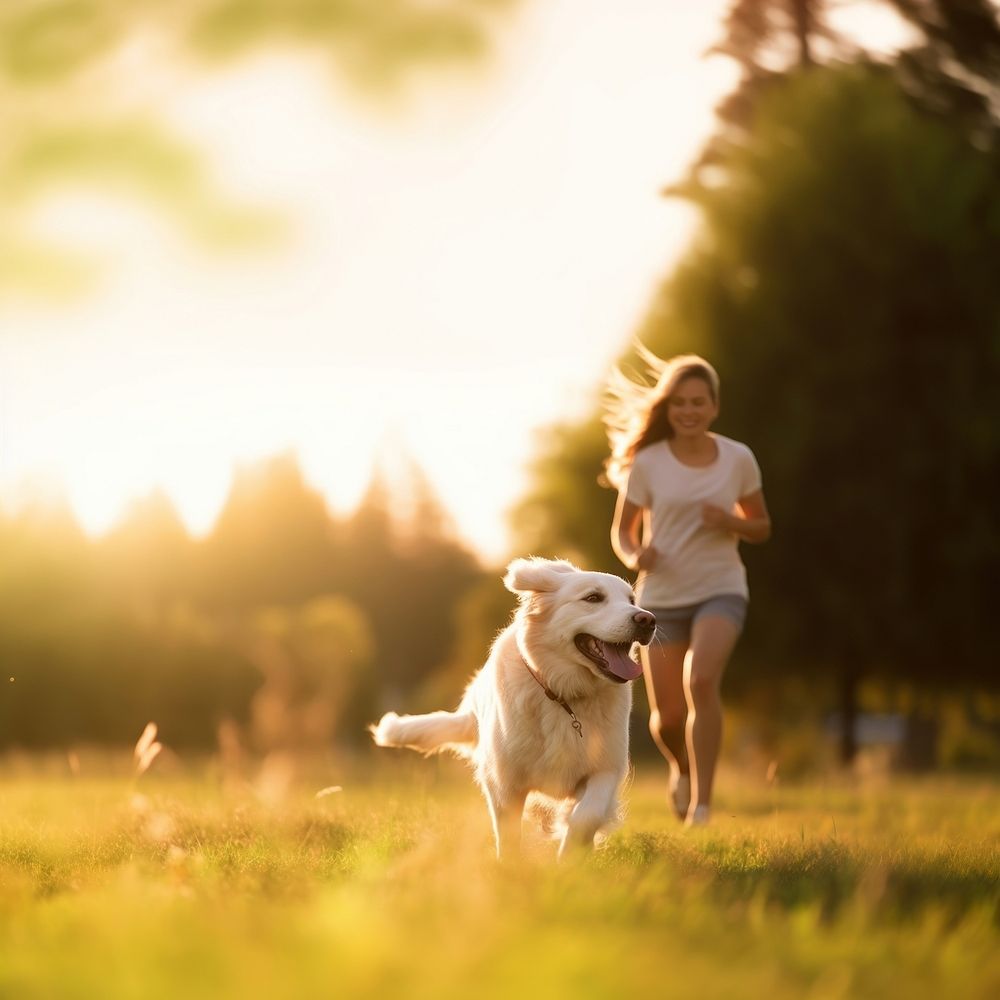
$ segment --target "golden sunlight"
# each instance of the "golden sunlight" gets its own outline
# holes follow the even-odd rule
[[[490,64],[464,80],[427,83],[393,108],[369,106],[337,90],[324,67],[304,57],[271,53],[207,77],[146,45],[141,82],[122,96],[210,154],[211,177],[229,199],[277,220],[269,241],[224,258],[199,249],[142,203],[73,190],[41,201],[31,220],[34,234],[87,252],[97,283],[91,295],[61,307],[9,304],[1,348],[4,433],[0,490],[9,500],[30,475],[64,483],[71,505],[90,534],[107,531],[132,499],[163,487],[191,531],[208,532],[227,494],[236,465],[293,450],[310,482],[342,511],[360,498],[380,451],[405,450],[424,468],[462,535],[485,555],[503,553],[503,510],[519,496],[537,427],[582,413],[692,228],[690,209],[661,198],[658,191],[680,173],[711,126],[713,104],[732,82],[732,66],[700,57],[715,38],[723,5],[633,3],[613,9],[597,2],[529,5],[508,27]]]

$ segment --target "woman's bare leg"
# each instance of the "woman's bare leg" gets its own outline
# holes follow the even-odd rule
[[[649,729],[653,739],[671,769],[671,787],[675,785],[679,776],[686,776],[689,770],[685,731],[687,708],[683,680],[684,665],[687,648],[686,643],[663,643],[657,641],[641,650],[645,681],[650,709]]]
[[[683,682],[687,703],[686,733],[688,754],[691,761],[692,795],[688,816],[690,820],[697,806],[710,806],[715,770],[721,745],[722,730],[721,679],[741,630],[738,625],[726,617],[711,614],[696,620],[692,628],[691,644],[684,661]]]

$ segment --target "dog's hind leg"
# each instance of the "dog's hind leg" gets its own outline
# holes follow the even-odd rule
[[[520,853],[521,843],[521,826],[526,797],[526,793],[502,796],[496,789],[484,784],[484,791],[490,814],[494,831],[497,860],[504,861],[512,859]]]

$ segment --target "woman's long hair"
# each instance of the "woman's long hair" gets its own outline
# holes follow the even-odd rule
[[[612,370],[604,397],[605,414],[604,419],[611,453],[605,464],[607,479],[618,490],[624,487],[636,455],[643,447],[673,437],[667,414],[669,398],[683,380],[692,377],[701,377],[708,383],[713,399],[717,404],[719,393],[719,378],[713,366],[702,357],[692,354],[681,355],[665,360],[658,357],[641,344],[636,344],[638,354],[646,369],[636,380],[617,367]]]

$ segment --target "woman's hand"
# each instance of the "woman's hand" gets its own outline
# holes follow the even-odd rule
[[[702,521],[704,526],[733,533],[739,539],[755,544],[767,541],[771,534],[771,523],[762,492],[758,490],[754,493],[739,499],[736,505],[738,513],[729,512],[718,506],[706,503],[702,505]]]
[[[727,531],[734,531],[734,519],[733,515],[721,507],[707,503],[702,504],[702,522],[704,526],[711,528]]]

